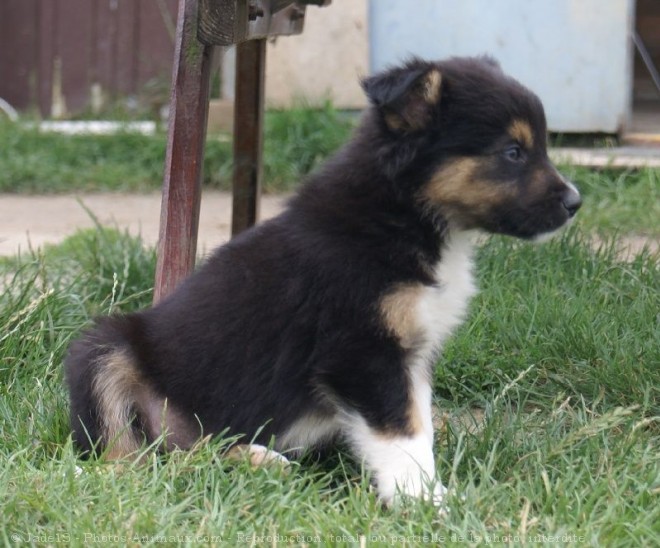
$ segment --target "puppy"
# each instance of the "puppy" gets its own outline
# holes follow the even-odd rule
[[[72,345],[66,361],[66,376],[71,398],[71,421],[75,443],[86,453],[103,451],[109,459],[130,456],[144,444],[161,439],[161,449],[188,448],[204,435],[227,433],[290,455],[343,438],[371,473],[381,500],[390,503],[399,495],[441,500],[445,491],[435,474],[431,409],[433,368],[442,344],[462,319],[475,289],[472,274],[473,235],[479,230],[533,240],[556,231],[572,218],[582,203],[578,191],[552,167],[546,153],[546,124],[541,101],[488,58],[454,58],[434,63],[417,59],[362,81],[371,104],[352,140],[307,181],[282,214],[245,232],[219,249],[169,297],[140,313],[103,318]]]

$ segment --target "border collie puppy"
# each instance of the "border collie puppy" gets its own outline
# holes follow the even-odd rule
[[[74,440],[84,452],[116,459],[133,455],[146,443],[161,439],[160,450],[189,448],[204,435],[243,435],[250,455],[271,455],[260,444],[291,456],[342,438],[371,473],[381,500],[390,504],[398,495],[428,498],[439,504],[445,491],[435,473],[431,403],[433,369],[443,342],[463,319],[475,287],[471,271],[474,234],[483,231],[533,240],[556,231],[572,218],[582,203],[578,191],[552,165],[547,157],[545,113],[538,97],[502,71],[494,60],[484,57],[430,62],[416,59],[362,81],[371,104],[351,141],[306,182],[281,215],[244,232],[214,252],[198,270],[155,307],[133,314],[101,318],[71,346],[66,365]]]

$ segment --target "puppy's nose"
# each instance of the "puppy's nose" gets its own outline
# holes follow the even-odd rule
[[[581,206],[582,204],[582,200],[580,195],[576,188],[570,183],[567,183],[567,187],[562,196],[562,203],[566,210],[568,211],[569,217],[573,217]]]

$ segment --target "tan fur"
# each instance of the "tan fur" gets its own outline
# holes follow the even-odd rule
[[[98,404],[103,438],[107,446],[106,459],[113,460],[124,458],[136,452],[142,444],[142,440],[136,436],[130,424],[132,419],[131,413],[137,411],[143,420],[148,440],[153,440],[165,433],[163,449],[170,450],[175,448],[188,449],[201,437],[202,431],[197,421],[186,416],[174,407],[167,399],[160,396],[146,383],[130,356],[126,352],[116,351],[103,359],[93,385],[93,391]]]
[[[424,98],[428,104],[435,104],[439,101],[442,81],[442,74],[436,69],[429,71],[425,78]]]
[[[424,428],[422,419],[417,405],[411,395],[411,401],[410,406],[408,410],[407,416],[409,423],[409,432],[406,434],[413,436],[423,431]]]
[[[389,128],[393,130],[403,130],[405,126],[405,121],[398,115],[393,113],[389,113],[385,115],[385,121]]]
[[[230,448],[225,454],[225,458],[231,461],[238,462],[247,460],[252,468],[256,468],[266,466],[278,465],[282,468],[284,472],[288,472],[290,468],[290,462],[284,456],[277,452],[260,445],[250,444],[239,444]]]
[[[548,192],[547,183],[547,174],[545,170],[541,169],[537,169],[531,174],[529,188],[530,195],[541,196]]]
[[[423,425],[421,417],[412,400],[406,415],[407,423],[403,428],[396,428],[390,427],[374,433],[380,440],[391,440],[403,437],[413,437],[423,431]]]
[[[494,206],[498,205],[511,198],[505,187],[501,184],[494,184],[478,175],[479,169],[488,159],[464,157],[445,162],[435,173],[431,179],[423,188],[421,192],[421,200],[431,207],[439,207],[450,221],[455,222],[465,228],[472,228],[471,221],[476,215],[485,215]]]
[[[140,385],[141,379],[133,361],[125,352],[115,351],[103,359],[93,385],[93,391],[98,403],[100,419],[103,431],[103,437],[108,448],[106,458],[113,460],[124,457],[137,451],[141,444],[136,438],[130,425],[131,415],[131,407],[133,396]]]
[[[399,112],[390,112],[385,114],[385,121],[389,128],[395,131],[414,131],[423,129],[428,123],[430,119],[431,107],[437,103],[440,99],[442,78],[441,74],[436,68],[428,72],[414,89],[410,91],[406,99],[407,103],[405,107]]]
[[[173,406],[171,402],[155,393],[150,387],[142,384],[136,398],[136,402],[143,417],[150,439],[156,439],[165,433],[163,450],[179,449],[189,449],[202,435],[201,427],[196,421],[187,417]]]
[[[532,129],[529,123],[523,120],[518,119],[513,121],[508,130],[509,135],[525,148],[531,150],[534,145],[534,139]]]
[[[423,288],[420,284],[402,284],[395,290],[389,293],[382,298],[380,302],[380,313],[386,328],[398,338],[401,345],[404,349],[412,349],[420,336],[420,328],[417,324],[417,317],[415,311],[417,304],[422,296]]]
[[[421,327],[418,323],[418,314],[417,309],[419,302],[423,297],[424,287],[419,284],[401,284],[393,291],[382,297],[380,304],[381,317],[388,331],[397,337],[402,348],[406,350],[413,350],[421,343]],[[397,431],[381,433],[384,438],[398,437],[402,434],[412,436],[424,430],[423,423],[415,396],[411,389],[409,409],[407,413],[408,425],[404,432]]]

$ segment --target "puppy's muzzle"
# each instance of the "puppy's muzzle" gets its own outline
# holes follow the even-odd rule
[[[565,181],[566,185],[566,190],[562,193],[561,200],[562,204],[567,211],[569,218],[572,218],[578,211],[582,204],[582,200],[580,195],[576,188],[572,183]]]

